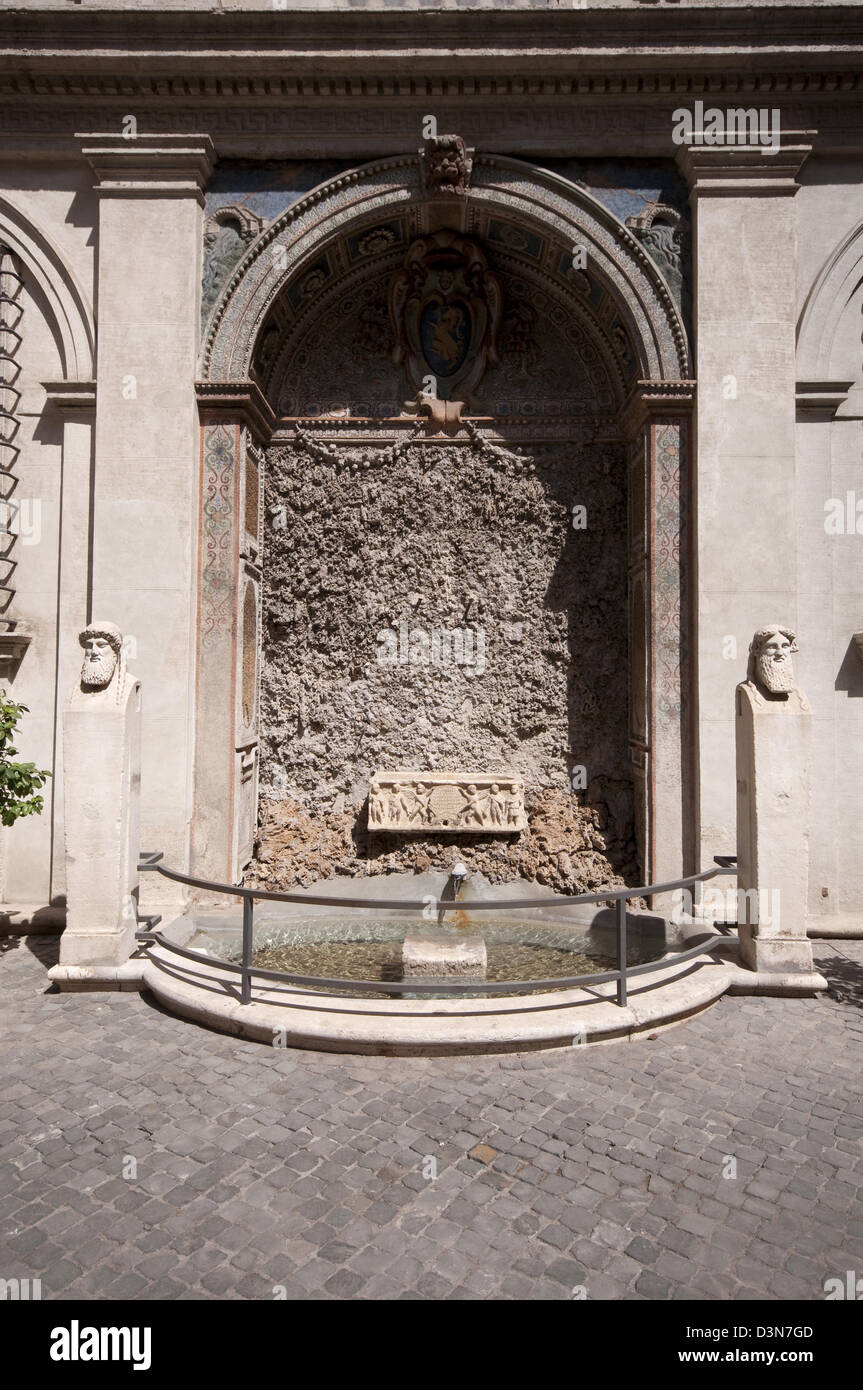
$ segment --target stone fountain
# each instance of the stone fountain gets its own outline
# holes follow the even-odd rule
[[[487,950],[484,938],[478,935],[466,935],[463,926],[458,935],[443,929],[443,919],[447,916],[445,909],[439,911],[439,925],[426,930],[406,933],[402,950],[403,979],[485,979],[487,971]],[[458,860],[453,865],[441,900],[458,901],[462,886],[469,876],[467,868]],[[454,925],[457,931],[460,926],[458,919],[464,913],[456,913]]]
[[[511,770],[495,773],[458,772],[448,773],[401,770],[390,772],[378,770],[371,781],[369,799],[369,825],[371,830],[410,833],[514,834],[526,827],[523,780]],[[444,929],[445,910],[440,911],[437,926],[406,934],[402,954],[404,979],[487,978],[487,946],[482,936],[464,934],[467,924],[463,912],[450,914],[451,930]],[[455,861],[441,899],[457,901],[469,873],[462,862]]]

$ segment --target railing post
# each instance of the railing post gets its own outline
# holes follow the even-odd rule
[[[251,975],[250,971],[253,946],[253,916],[254,902],[251,894],[245,894],[243,898],[243,930],[242,953],[241,1002],[243,1005],[251,1003]]]
[[[617,965],[619,973],[617,989],[617,1002],[619,1006],[625,1007],[627,1003],[627,899],[622,897],[617,900]]]

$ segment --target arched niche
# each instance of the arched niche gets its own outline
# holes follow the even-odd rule
[[[12,199],[0,196],[0,499],[4,572],[0,595],[0,684],[13,684],[16,697],[40,712],[29,745],[39,766],[51,769],[44,816],[30,818],[5,836],[0,849],[0,874],[8,901],[55,902],[65,890],[60,721],[62,693],[70,688],[81,662],[77,634],[88,620],[91,454],[94,407],[95,329],[90,300],[57,245]],[[41,545],[32,549],[15,536],[26,523],[27,507],[40,517]],[[34,419],[33,401],[44,400],[40,388],[48,395],[43,417]],[[52,554],[51,579],[37,557]],[[62,921],[63,909],[51,908]]]
[[[316,271],[316,291],[343,268],[326,264],[327,250],[350,231],[359,256],[378,254],[372,243],[365,252],[359,245],[364,233],[393,220],[406,222],[409,239],[428,231],[433,204],[427,197],[417,156],[407,156],[374,163],[336,177],[299,201],[255,239],[229,279],[207,325],[202,356],[202,378],[211,381],[244,381],[251,375],[255,350],[271,311],[284,287]],[[569,265],[574,245],[585,247],[590,274],[617,300],[621,319],[635,350],[637,380],[676,381],[688,379],[689,357],[685,331],[672,296],[657,266],[635,236],[584,190],[543,169],[511,158],[475,156],[470,187],[465,200],[465,231],[472,234],[485,216],[532,230],[553,241]]]
[[[47,235],[6,198],[0,196],[0,244],[6,245],[15,254],[38,297],[45,319],[55,338],[62,367],[62,379],[67,382],[89,382],[94,378],[95,334],[92,309],[86,295],[58,249]]]
[[[594,393],[593,422],[623,446],[629,498],[629,638],[644,688],[634,699],[629,749],[643,806],[638,814],[644,872],[659,879],[673,877],[684,865],[688,692],[687,616],[682,610],[682,568],[687,564],[689,491],[686,432],[692,394],[687,337],[670,288],[638,238],[586,192],[556,175],[514,159],[475,155],[466,197],[442,203],[429,196],[420,158],[414,155],[375,162],[331,180],[299,201],[254,240],[230,276],[207,322],[202,353],[202,401],[218,402],[219,417],[204,422],[202,493],[204,654],[214,648],[214,617],[230,580],[230,566],[212,570],[214,602],[207,602],[207,565],[223,548],[226,517],[222,500],[244,472],[245,424],[259,435],[284,439],[292,420],[314,418],[327,436],[354,448],[371,429],[398,438],[418,421],[390,415],[399,393],[393,386],[387,410],[356,409],[355,382],[341,402],[336,394],[321,410],[311,410],[299,389],[302,353],[346,333],[370,305],[416,241],[446,226],[478,241],[493,267],[526,287],[521,299],[547,305],[550,319]],[[482,421],[484,436],[511,442],[519,422],[492,411]],[[229,421],[232,394],[257,402],[257,424],[239,410]],[[479,419],[490,400],[466,401],[464,416]],[[386,338],[386,326],[371,317],[367,329]],[[206,747],[200,754],[210,764],[215,751]]]
[[[823,383],[854,379],[860,373],[860,301],[863,288],[863,224],[859,224],[846,235],[826,260],[808,293],[798,320],[797,335],[797,378],[802,383]]]

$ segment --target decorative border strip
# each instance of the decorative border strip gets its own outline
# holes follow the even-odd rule
[[[430,76],[423,74],[288,77],[279,75],[280,58],[273,58],[274,70],[271,75],[146,77],[131,73],[122,74],[122,95],[166,101],[204,99],[258,99],[269,104],[280,99],[310,102],[429,97],[440,99],[530,98],[656,96],[664,100],[709,95],[711,99],[740,94],[766,97],[853,94],[863,91],[863,74],[859,71],[763,71],[759,73],[685,72],[658,73],[655,68],[617,74],[546,75],[542,77],[494,76]],[[27,74],[7,76],[0,83],[0,95],[20,97],[117,98],[120,85],[118,77],[46,74],[38,76]],[[688,60],[684,50],[674,57],[682,64]],[[572,44],[572,63],[579,59],[577,46]],[[185,55],[188,66],[195,62],[195,53]],[[258,54],[258,64],[267,62],[267,54]],[[375,57],[356,53],[368,63]]]
[[[233,527],[238,428],[218,423],[205,426],[202,433],[201,547],[200,642],[203,649],[210,649],[230,635],[233,620],[234,581]]]

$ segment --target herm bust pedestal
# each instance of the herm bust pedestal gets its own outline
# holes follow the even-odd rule
[[[775,975],[814,975],[812,949],[806,933],[811,785],[812,715],[806,698],[794,683],[790,657],[797,645],[791,632],[776,626],[756,632],[750,652],[749,679],[736,688],[737,836],[738,922],[742,961],[752,970]]]
[[[124,969],[134,948],[137,917],[138,858],[141,751],[141,683],[126,677],[121,633],[110,624],[93,624],[79,638],[87,653],[81,682],[70,694],[63,709],[64,798],[67,896],[67,923],[60,942],[60,962],[50,975],[61,988],[121,988],[126,981],[133,988],[139,972],[135,967]]]

